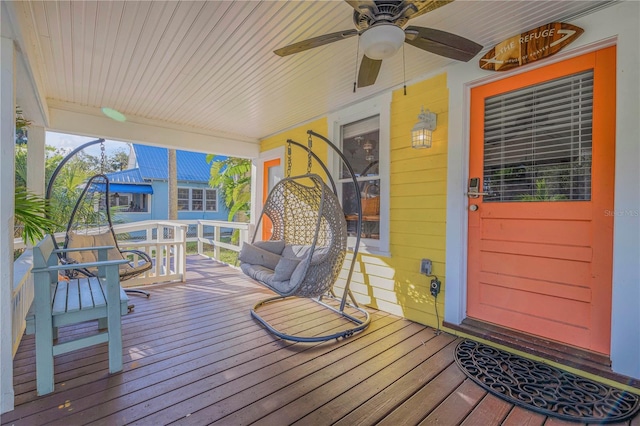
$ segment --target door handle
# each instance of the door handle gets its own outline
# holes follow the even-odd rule
[[[487,196],[491,195],[490,193],[480,192],[468,192],[466,195],[470,198],[477,198],[480,196]]]
[[[490,195],[490,194],[482,192],[480,192],[481,186],[481,182],[480,178],[474,177],[476,178],[470,178],[469,181],[468,192],[465,194],[470,198],[479,198],[479,196],[483,196]]]

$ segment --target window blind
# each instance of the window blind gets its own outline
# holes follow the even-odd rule
[[[484,197],[484,201],[548,201],[589,200],[591,196],[591,164],[593,97],[593,71],[590,70],[498,95],[485,99],[484,136],[484,192],[491,194]]]

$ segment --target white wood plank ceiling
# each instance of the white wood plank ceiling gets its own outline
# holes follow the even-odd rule
[[[261,138],[403,84],[402,51],[384,62],[376,84],[353,93],[358,36],[283,58],[276,56],[272,50],[304,39],[332,32],[354,28],[352,20],[353,9],[344,1],[27,1],[14,3],[22,30],[30,33],[34,73],[40,75],[42,90],[48,101],[86,107],[111,107],[127,115],[252,138]],[[601,6],[601,1],[456,1],[410,21],[409,25],[429,27],[452,32],[482,44],[486,51],[499,41],[528,29],[553,21],[567,20]],[[451,60],[405,45],[406,81],[415,81],[449,64]],[[468,64],[476,67],[479,55]]]

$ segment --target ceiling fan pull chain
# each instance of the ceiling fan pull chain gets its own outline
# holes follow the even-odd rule
[[[402,49],[402,53],[403,71],[403,80],[404,96],[408,95],[407,94],[406,85],[406,72],[405,53],[405,48],[403,43]]]
[[[358,40],[357,44],[356,57],[355,65],[354,78],[353,93],[356,93],[357,84],[358,66],[359,51],[360,43],[360,35],[358,35]]]

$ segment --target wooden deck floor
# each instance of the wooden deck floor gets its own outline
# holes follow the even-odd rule
[[[190,258],[188,283],[154,287],[150,300],[132,296],[136,311],[123,318],[124,373],[109,375],[106,344],[55,358],[55,393],[37,398],[35,391],[34,341],[32,336],[25,337],[15,358],[16,409],[1,416],[2,424],[33,425],[47,424],[60,425],[116,425],[207,424],[236,425],[254,423],[265,425],[383,424],[496,425],[577,425],[552,419],[513,406],[487,393],[465,377],[454,362],[453,351],[458,340],[449,334],[436,335],[433,329],[378,311],[372,313],[373,321],[368,329],[348,339],[317,344],[293,344],[274,338],[249,316],[249,307],[271,294],[236,270],[202,258]],[[273,323],[296,324],[297,330],[311,335],[340,326],[334,316],[328,315],[311,302],[299,300],[277,309],[266,307],[265,314]],[[61,331],[60,338],[95,330],[95,324]],[[625,425],[640,426],[640,418],[636,418]]]

